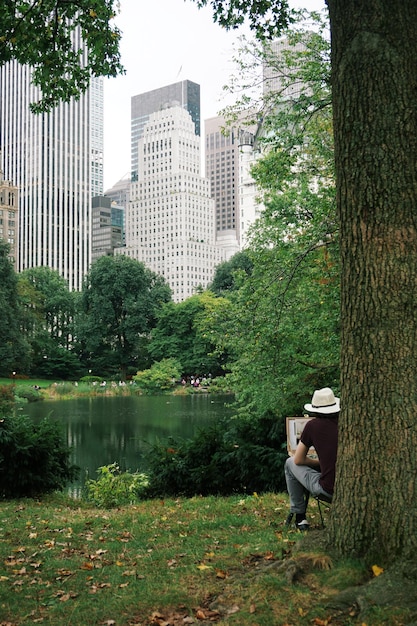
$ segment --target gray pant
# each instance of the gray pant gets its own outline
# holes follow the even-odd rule
[[[305,465],[295,465],[293,457],[289,457],[286,461],[285,466],[285,477],[290,500],[290,512],[297,514],[305,514],[307,502],[306,499],[306,490],[314,496],[324,495],[331,499],[331,495],[326,492],[321,486],[319,482],[321,474],[317,470]]]

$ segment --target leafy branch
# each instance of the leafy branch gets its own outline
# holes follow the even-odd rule
[[[39,101],[31,103],[31,109],[35,112],[49,111],[61,101],[67,102],[72,98],[78,99],[87,89],[93,77],[104,76],[114,76],[124,72],[119,52],[120,32],[113,20],[118,11],[118,0],[79,0],[74,2],[67,0],[16,0],[16,2],[6,2],[0,16],[0,65],[13,60],[32,68],[32,83],[40,89]]]

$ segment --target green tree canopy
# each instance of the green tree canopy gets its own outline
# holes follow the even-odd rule
[[[248,19],[250,24],[250,28],[261,38],[274,35],[279,31],[288,26],[293,20],[292,13],[289,8],[288,4],[288,0],[194,0],[198,7],[210,5],[213,10],[214,21],[228,29],[234,29],[240,26]]]
[[[22,334],[20,325],[21,321],[21,313],[19,305],[16,274],[9,258],[10,247],[0,238],[0,355],[0,374],[3,376],[10,376],[13,371],[20,373],[26,373],[29,365],[29,347]]]
[[[212,283],[209,288],[217,295],[225,295],[238,288],[239,284],[239,278],[242,272],[246,275],[250,275],[252,268],[252,263],[249,254],[245,251],[241,251],[232,256],[229,260],[220,264],[216,267]]]
[[[77,336],[83,360],[88,368],[94,368],[94,373],[119,374],[124,379],[129,366],[136,371],[146,365],[144,350],[150,331],[155,325],[158,311],[171,297],[171,292],[164,279],[146,268],[144,264],[123,255],[112,257],[103,256],[93,263],[87,276],[82,290],[77,329]]]
[[[65,378],[77,378],[80,371],[80,365],[74,351],[73,341],[75,306],[77,295],[69,290],[67,281],[57,271],[47,267],[38,267],[25,270],[18,275],[18,283],[19,297],[23,318],[23,330],[31,347],[32,360],[31,371],[39,376]]]
[[[262,122],[256,139],[260,156],[251,171],[263,203],[263,209],[249,236],[248,255],[252,269],[249,275],[241,274],[240,288],[231,293],[229,310],[223,309],[217,322],[213,326],[217,344],[227,348],[231,357],[229,365],[234,386],[244,409],[258,416],[271,412],[296,415],[312,388],[331,384],[337,388],[339,384],[339,295],[338,226],[336,218],[332,130],[329,78],[329,45],[322,33],[325,26],[318,16],[312,16],[317,27],[314,32],[299,23],[294,31],[285,33],[289,45],[284,54],[278,57],[267,42],[245,41],[240,53],[239,76],[233,82],[238,86],[249,74],[259,75],[266,63],[271,73],[280,77],[280,92],[271,91],[260,101],[237,102],[237,106],[245,105],[251,111],[259,111]],[[227,113],[232,118],[234,112],[232,107]]]
[[[207,329],[207,319],[210,315],[211,308],[216,305],[218,299],[208,292],[194,295],[179,303],[168,302],[159,312],[156,326],[152,331],[149,349],[150,354],[154,360],[159,361],[166,359],[175,359],[182,364],[182,375],[221,375],[223,371],[223,365],[225,361],[224,354],[215,351],[215,347],[210,333]]]
[[[78,98],[88,87],[92,77],[103,76],[114,76],[123,71],[119,53],[120,32],[112,20],[119,9],[117,0],[78,0],[74,2],[66,0],[10,0],[2,3],[0,18],[0,65],[13,59],[22,64],[27,64],[33,68],[32,80],[42,91],[42,98],[32,106],[33,110],[46,112],[58,104],[60,100],[67,101],[72,97]]]

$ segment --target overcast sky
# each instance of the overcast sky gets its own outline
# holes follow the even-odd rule
[[[247,28],[232,32],[228,32],[213,23],[211,8],[198,9],[196,4],[190,0],[121,0],[121,12],[117,19],[117,23],[122,32],[121,53],[126,75],[104,80],[104,191],[114,185],[119,179],[130,171],[130,105],[132,96],[182,80],[188,79],[201,85],[201,121],[216,115],[227,103],[221,89],[233,72],[233,45],[242,33],[249,33]],[[290,5],[315,10],[324,8],[324,0],[290,0]]]

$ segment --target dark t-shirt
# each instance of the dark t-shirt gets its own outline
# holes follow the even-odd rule
[[[329,494],[333,494],[335,478],[335,469],[337,454],[338,432],[338,418],[332,418],[316,417],[307,422],[301,436],[301,442],[309,448],[314,446],[320,462],[320,468],[321,476],[319,482],[323,489]]]

